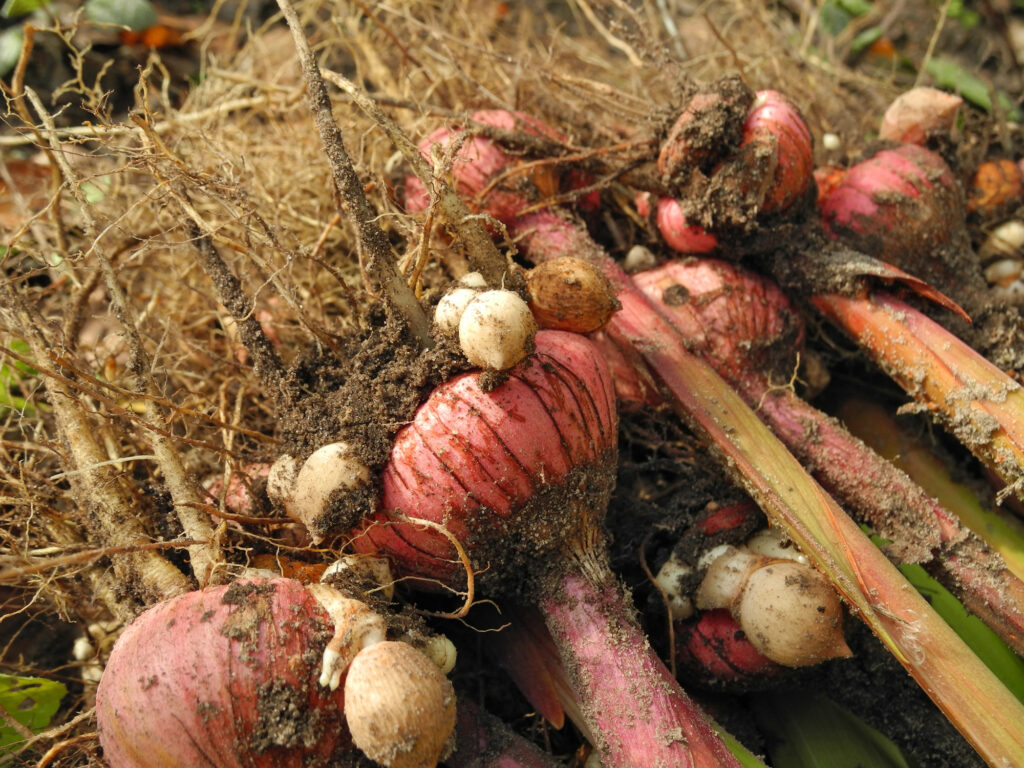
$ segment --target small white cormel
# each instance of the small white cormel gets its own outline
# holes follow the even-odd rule
[[[738,548],[730,547],[709,566],[696,595],[696,605],[703,610],[727,608],[743,629],[747,637],[759,652],[776,663],[792,667],[812,665],[828,659],[852,655],[842,632],[842,604],[832,585],[811,566],[792,560],[759,556]]]
[[[358,459],[348,444],[342,441],[322,446],[310,455],[298,472],[290,498],[284,499],[284,506],[289,515],[306,525],[315,543],[320,539],[314,523],[326,510],[326,505],[332,493],[339,489],[357,489],[366,486],[370,480],[369,470],[363,462]]]
[[[494,370],[505,370],[512,367],[525,358],[532,350],[532,342],[537,330],[536,323],[527,303],[515,292],[504,290],[489,290],[478,294],[466,307],[459,324],[459,338],[462,351],[473,365]]]
[[[764,564],[750,574],[740,600],[732,612],[754,646],[764,655],[782,665],[793,667],[812,665],[834,658],[853,656],[842,634],[842,605],[830,583],[816,571],[808,566],[790,560],[776,560]]]
[[[746,542],[746,548],[757,555],[780,559],[787,559],[806,564],[810,561],[802,554],[796,546],[778,527],[768,527],[755,532]]]
[[[438,668],[443,675],[447,675],[454,669],[457,658],[457,648],[446,635],[433,635],[428,638],[423,648],[423,652]]]
[[[696,606],[702,610],[708,610],[722,608],[730,608],[742,593],[750,570],[754,567],[759,558],[735,547],[727,546],[709,565],[696,594]]]
[[[481,273],[475,271],[466,273],[459,279],[459,283],[463,286],[469,288],[484,290],[488,287],[485,279]]]
[[[674,552],[662,566],[655,577],[655,581],[664,593],[668,599],[672,620],[680,620],[688,618],[693,614],[694,608],[689,596],[684,593],[681,580],[694,571],[689,565],[678,558]]]
[[[640,245],[635,245],[628,251],[623,263],[623,270],[631,274],[653,268],[657,264],[657,260],[654,254],[647,247]]]
[[[300,467],[298,460],[291,455],[283,454],[272,464],[267,477],[267,494],[271,501],[284,505],[292,496]]]
[[[989,285],[1004,287],[1020,279],[1024,273],[1024,260],[1017,258],[1006,258],[994,261],[984,268],[984,275]]]
[[[469,287],[457,287],[445,294],[436,306],[434,314],[434,321],[438,330],[443,333],[454,334],[458,332],[459,323],[467,305],[480,293],[477,289]]]
[[[983,262],[1002,257],[1021,257],[1024,246],[1024,221],[1016,220],[1010,220],[994,228],[980,247],[978,253]]]

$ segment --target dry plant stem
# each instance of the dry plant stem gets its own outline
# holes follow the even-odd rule
[[[290,284],[282,279],[252,250],[227,240],[227,246],[239,252],[247,253],[261,271],[270,274],[270,282],[302,323],[321,345],[337,352],[335,341],[330,334],[311,319]],[[185,214],[198,229],[203,234],[212,245],[217,239],[216,230],[199,213],[192,204],[183,186],[168,183],[168,179],[158,171],[153,171],[160,184],[167,184]],[[254,208],[243,204],[242,208],[243,214],[257,223],[270,246],[276,251],[292,257],[281,245],[273,231]],[[151,123],[145,120],[137,120],[138,124],[161,152],[179,167],[184,167],[182,161],[168,149],[155,132]],[[345,285],[345,281],[328,265],[319,260],[314,253],[311,257],[335,278],[340,285]],[[224,297],[218,296],[222,302]],[[268,370],[274,366],[270,364]]]
[[[909,305],[889,295],[878,293],[865,298],[852,298],[831,294],[814,297],[816,307],[854,339],[895,380],[922,406],[942,422],[972,453],[1008,483],[1001,493],[1024,499],[1024,388],[946,330]]]
[[[436,206],[446,218],[465,247],[472,269],[481,273],[488,285],[497,287],[506,284],[508,262],[500,253],[478,217],[473,216],[468,208],[451,185],[440,176],[436,176],[416,146],[393,120],[383,113],[379,106],[368,94],[342,75],[328,70],[323,70],[323,76],[333,84],[347,93],[357,105],[385,131],[402,154],[426,189],[432,190],[432,199],[436,201]]]
[[[45,383],[58,428],[69,448],[73,473],[70,480],[75,497],[82,500],[84,522],[94,538],[109,546],[129,548],[150,543],[151,539],[135,514],[136,502],[116,469],[107,462],[109,458],[95,438],[96,428],[87,416],[87,407],[60,378],[51,377]],[[191,590],[190,580],[157,551],[134,552],[110,558],[121,585],[136,585],[145,601],[154,603]],[[50,344],[41,333],[42,319],[32,314],[11,287],[5,289],[5,303],[16,319],[15,326],[28,343],[34,358],[38,360],[49,360]]]
[[[0,583],[19,580],[28,575],[56,569],[64,566],[93,561],[106,556],[151,550],[178,548],[184,548],[196,542],[186,540],[167,542],[154,542],[126,547],[110,547],[51,558],[38,562],[29,562],[24,565],[0,570]]]
[[[123,584],[119,582],[113,570],[101,563],[84,566],[80,571],[88,584],[88,599],[91,605],[101,604],[118,620],[127,623],[137,614],[137,607],[124,595]],[[55,542],[59,548],[76,548],[86,545],[81,532],[68,521],[55,517],[44,518],[43,526],[50,541]],[[16,569],[5,569],[10,572]]]
[[[46,142],[37,129],[25,104],[24,77],[34,45],[35,26],[25,23],[22,27],[24,37],[19,58],[12,75],[10,91],[12,104],[25,125],[30,127],[32,136],[37,145],[42,147],[48,159],[55,190],[59,190],[62,181],[60,171],[52,149],[46,146]],[[66,234],[61,215],[61,209],[57,199],[49,206],[59,250],[62,255],[67,255],[68,249]],[[40,243],[46,243],[45,238],[39,238]]]
[[[152,366],[136,324],[132,307],[117,277],[112,263],[101,243],[102,238],[109,226],[97,221],[81,189],[81,180],[68,161],[59,142],[51,136],[50,145],[53,156],[79,204],[93,242],[90,250],[98,260],[114,313],[123,327],[130,351],[131,360],[129,366],[135,377],[138,391],[148,395],[146,412],[143,417],[148,424],[165,428],[172,419],[171,411],[158,400],[163,394],[151,372]],[[201,586],[209,583],[224,563],[223,555],[215,539],[214,530],[208,517],[196,508],[201,499],[196,478],[187,470],[173,441],[162,431],[150,430],[152,450],[174,502],[176,514],[187,537],[202,542],[189,548],[190,565]],[[52,118],[31,88],[24,92],[48,130],[54,129]]]
[[[34,746],[44,741],[52,741],[58,737],[70,731],[82,723],[94,717],[95,713],[95,707],[90,707],[59,726],[35,733],[15,750],[0,757],[0,766],[7,765]],[[96,738],[96,733],[88,733],[79,738]],[[57,745],[67,743],[62,741]]]
[[[330,164],[335,185],[355,222],[367,272],[378,285],[387,298],[389,309],[398,313],[414,336],[424,346],[430,346],[429,320],[414,294],[396,268],[390,244],[386,235],[376,223],[376,215],[363,193],[363,188],[343,141],[341,133],[334,120],[330,101],[324,81],[302,30],[301,23],[290,0],[277,0],[291,31],[300,60],[309,103],[325,152]]]
[[[279,400],[284,393],[282,389],[286,380],[284,366],[273,345],[267,337],[253,311],[252,304],[243,291],[240,282],[221,257],[210,238],[203,234],[194,221],[188,221],[186,226],[190,239],[195,243],[201,266],[217,292],[218,299],[227,309],[236,323],[241,341],[252,357],[254,369],[267,391],[274,394]]]
[[[575,225],[550,213],[536,213],[508,223],[523,252],[536,263],[568,253],[589,258],[600,266],[613,285],[623,307],[611,320],[605,332],[618,344],[637,350],[660,382],[667,399],[683,419],[718,456],[720,462],[738,484],[746,490],[828,578],[937,705],[991,766],[1024,766],[1024,707],[911,586],[826,492],[806,474],[801,466],[744,402],[709,366],[689,352],[682,337],[640,292],[609,256]]]
[[[16,734],[21,737],[21,740],[30,740],[34,734],[32,730],[18,721],[14,719],[13,715],[5,708],[0,707],[0,716],[3,720],[3,724],[7,727],[15,731]]]
[[[82,743],[97,740],[98,734],[94,732],[89,732],[63,740],[53,745],[40,759],[33,768],[47,768],[65,749]]]

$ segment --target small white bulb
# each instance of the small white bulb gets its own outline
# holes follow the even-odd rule
[[[729,550],[735,548],[730,545],[726,544],[719,544],[703,552],[698,559],[697,570],[705,570],[714,562]]]
[[[1012,302],[1020,302],[1024,301],[1024,276],[1022,278],[1004,285],[998,284],[992,287],[992,293],[996,298]]]
[[[456,720],[456,698],[451,684],[425,655],[403,642],[386,641],[368,648],[353,659],[344,685],[344,714],[353,743],[371,759],[387,768],[427,768],[437,765],[445,755]]]
[[[459,323],[466,307],[479,293],[478,289],[467,287],[458,287],[445,294],[436,306],[434,314],[434,320],[437,327],[441,332],[454,334],[458,332]]]
[[[657,260],[654,254],[647,247],[640,245],[635,245],[628,251],[623,263],[623,270],[631,274],[653,268],[657,264]]]
[[[537,330],[536,323],[527,303],[515,292],[500,289],[481,292],[466,307],[459,324],[459,338],[462,351],[473,365],[494,370],[505,370],[511,368],[526,357],[532,349],[532,342]]]
[[[809,563],[807,557],[803,555],[791,540],[779,528],[772,527],[761,529],[753,534],[747,541],[745,545],[747,549],[756,554],[777,559],[786,559],[805,564]]]
[[[1000,256],[1019,257],[1024,244],[1024,221],[1016,220],[1010,220],[994,228],[980,247],[978,253],[983,262]]]
[[[488,287],[485,279],[481,273],[475,271],[464,274],[459,280],[460,284],[468,288],[483,290]]]
[[[366,486],[370,480],[369,468],[357,458],[349,445],[343,441],[324,445],[310,455],[298,472],[290,498],[285,498],[284,505],[289,515],[306,524],[315,543],[319,543],[321,532],[316,529],[316,522],[326,510],[327,503],[332,493],[339,489],[356,489]]]
[[[457,658],[457,648],[446,635],[431,635],[421,650],[431,660],[443,675],[447,675],[454,669]]]
[[[829,582],[811,567],[788,560],[774,560],[753,570],[745,583],[742,594],[733,607],[733,614],[754,646],[765,656],[784,666],[797,667],[812,665],[829,659],[853,656],[843,637],[842,624],[843,611],[839,597]]]
[[[825,133],[822,137],[822,143],[825,150],[832,151],[839,149],[842,143],[840,138],[837,134],[831,133]]]
[[[1019,258],[1005,258],[994,261],[984,268],[984,275],[988,284],[996,286],[1007,286],[1021,277],[1024,272],[1024,262]]]
[[[679,559],[674,552],[669,559],[663,564],[655,577],[655,582],[662,590],[668,599],[671,616],[672,620],[682,620],[690,617],[694,611],[692,602],[682,589],[682,579],[694,571],[687,563]]]
[[[283,505],[292,497],[296,481],[300,468],[298,460],[291,455],[283,454],[271,466],[267,478],[267,494],[270,500]]]
[[[702,610],[721,608],[729,608],[742,592],[749,571],[758,558],[743,550],[728,545],[720,556],[711,562],[696,594],[696,606]]]

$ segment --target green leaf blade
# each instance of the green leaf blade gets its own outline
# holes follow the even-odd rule
[[[88,0],[85,7],[87,17],[93,22],[121,27],[136,31],[153,26],[157,23],[157,14],[152,4],[147,0]]]
[[[43,678],[23,677],[0,674],[0,705],[15,721],[37,733],[48,727],[68,690],[64,684]],[[13,728],[7,725],[0,725],[0,751],[23,740],[22,736]]]

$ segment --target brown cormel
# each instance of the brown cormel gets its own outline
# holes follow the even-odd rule
[[[588,333],[600,329],[620,306],[608,280],[593,264],[581,258],[565,256],[544,263],[529,271],[527,278],[528,303],[539,325],[544,328],[582,333]]]
[[[390,768],[433,768],[441,758],[454,728],[456,715],[455,696],[450,682],[425,655],[405,643],[386,641],[370,646],[358,654],[349,667],[345,683],[345,706],[346,718],[354,743],[372,759]]]

